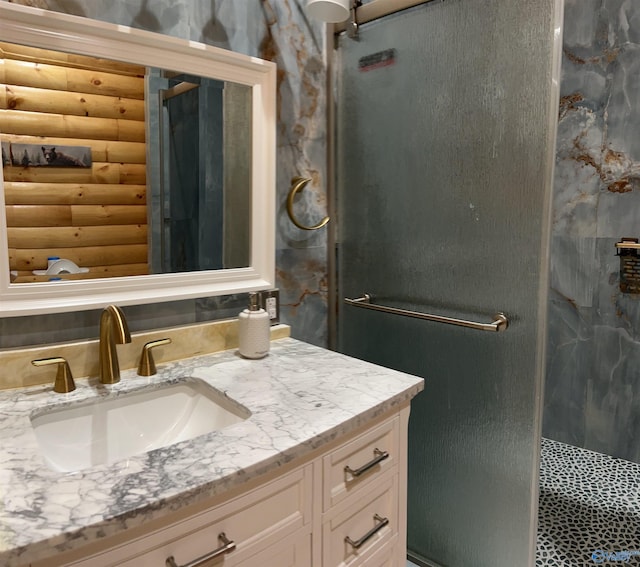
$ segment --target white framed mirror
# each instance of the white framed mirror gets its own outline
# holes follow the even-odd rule
[[[0,184],[0,316],[7,317],[98,308],[111,303],[127,305],[239,293],[275,286],[275,64],[199,43],[93,20],[0,2],[0,59],[4,92],[0,94],[0,136],[4,153]],[[100,94],[65,93],[66,100],[82,102],[67,115],[54,105],[58,93],[39,95],[44,108],[34,108],[33,86],[11,87],[4,52],[26,52],[26,76],[48,75],[50,59],[68,59],[62,64],[68,81],[74,64],[88,74],[88,58],[126,68],[144,88],[141,102],[111,93],[111,111],[116,113],[105,127],[124,132],[116,142],[107,141],[89,105],[105,105],[106,75],[89,76]],[[214,115],[183,112],[191,118],[174,124],[166,103],[191,92],[200,109],[215,107]],[[124,207],[113,200],[121,179],[136,206]],[[169,189],[168,178],[188,188],[198,185],[198,178],[204,181],[186,203],[182,190]],[[106,202],[86,198],[99,183],[103,184],[98,191],[109,194]],[[82,122],[79,135],[56,130],[53,122],[61,122],[63,129]],[[53,184],[68,195],[60,202],[53,198]],[[126,115],[145,114],[138,125],[116,114]],[[185,162],[190,153],[198,153],[200,165]],[[116,209],[128,209],[122,220],[113,221]],[[43,62],[31,51],[47,50],[47,60]],[[136,257],[122,268],[119,257]],[[95,228],[79,218],[96,217]],[[157,156],[174,156],[171,166]],[[32,121],[22,132],[14,124]],[[54,217],[68,217],[63,227]],[[219,187],[212,198],[210,193],[212,185]],[[199,218],[183,214],[187,208]],[[35,194],[45,196],[35,205]],[[61,241],[65,233],[72,243]]]

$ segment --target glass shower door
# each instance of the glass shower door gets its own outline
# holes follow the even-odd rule
[[[338,346],[344,353],[425,377],[425,391],[413,401],[410,421],[408,499],[408,546],[411,557],[425,565],[457,567],[519,567],[534,564],[546,293],[549,202],[558,96],[552,80],[558,66],[560,2],[536,0],[526,2],[466,0],[425,4],[361,26],[358,42],[341,35],[336,53],[337,212],[338,216]],[[342,302],[342,298],[358,298],[371,293],[375,304],[489,323],[499,311],[507,314],[511,323],[505,332],[482,331],[365,309]]]

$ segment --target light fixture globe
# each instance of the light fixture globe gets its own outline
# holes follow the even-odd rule
[[[338,23],[347,20],[349,16],[349,0],[309,0],[307,3],[307,11],[312,18],[328,23]]]

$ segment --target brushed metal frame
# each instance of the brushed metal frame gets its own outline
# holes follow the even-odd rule
[[[503,332],[508,328],[509,322],[507,317],[504,313],[500,312],[494,315],[494,321],[490,323],[484,323],[431,314],[386,306],[371,303],[373,296],[365,292],[361,297],[354,299],[348,298],[344,298],[344,302],[352,306],[415,318],[446,324],[465,327],[477,330],[495,332]]]
[[[357,29],[359,25],[373,21],[418,5],[436,1],[437,0],[371,0],[368,4],[352,6],[351,10],[352,14],[348,20],[334,25],[334,33],[338,34],[347,30],[349,37],[357,37]],[[355,30],[349,29],[355,26]],[[442,2],[446,0],[438,0]]]

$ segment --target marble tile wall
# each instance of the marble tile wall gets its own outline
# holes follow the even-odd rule
[[[543,436],[640,463],[640,296],[620,293],[619,288],[619,262],[614,245],[622,237],[640,237],[640,3],[635,0],[565,0],[564,43],[554,193],[549,314],[548,369],[545,392]]]
[[[324,27],[306,17],[303,0],[103,0],[16,0],[15,3],[126,25],[202,42],[275,61],[278,65],[277,210],[277,285],[281,292],[281,322],[291,325],[293,337],[323,346],[327,344],[327,246],[326,229],[310,233],[299,230],[288,219],[284,205],[292,177],[300,175],[312,178],[296,204],[300,219],[306,222],[322,218],[326,213],[326,115],[325,84],[326,68],[323,61]],[[4,348],[89,337],[97,334],[98,312],[89,311],[46,316],[0,319],[0,348]],[[146,306],[133,306],[125,310],[133,331],[234,316],[246,305],[246,295],[159,304],[152,309]]]

